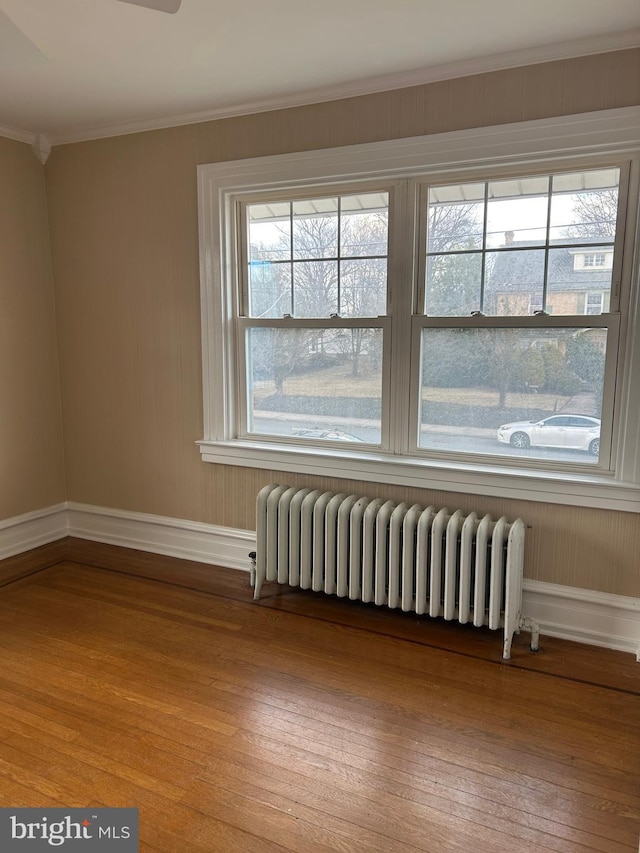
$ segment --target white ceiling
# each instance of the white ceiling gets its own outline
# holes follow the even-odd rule
[[[345,96],[483,70],[640,45],[640,0],[361,0],[183,0],[179,13],[172,15],[111,0],[0,0],[0,131],[9,136],[12,130],[46,134],[53,143],[256,110]]]

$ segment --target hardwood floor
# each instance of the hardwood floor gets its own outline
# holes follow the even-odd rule
[[[632,656],[544,638],[540,654],[529,654],[525,638],[518,638],[511,663],[501,663],[499,635],[416,619],[318,596],[266,587],[264,600],[253,604],[244,574],[103,546],[70,542],[73,558],[3,587],[0,599],[0,802],[12,806],[138,806],[142,851],[249,853],[263,851],[383,853],[461,851],[528,853],[543,851],[637,851],[640,826],[640,667]]]

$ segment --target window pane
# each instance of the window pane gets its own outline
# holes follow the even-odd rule
[[[578,242],[596,242],[614,241],[615,236],[618,201],[619,169],[606,169],[597,171],[579,172],[554,176],[551,212],[551,222],[550,239],[551,243]]]
[[[427,229],[427,252],[437,253],[460,250],[482,249],[484,225],[484,205],[485,183],[430,188],[429,193],[428,222]]]
[[[385,191],[248,205],[248,243],[249,259],[246,314],[253,317],[281,317],[284,313],[300,318],[323,318],[335,314],[346,316],[377,316],[386,313],[389,192]]]
[[[249,260],[286,260],[290,258],[291,252],[290,203],[285,203],[248,205],[249,241]]]
[[[340,288],[340,315],[344,317],[375,317],[386,314],[387,272],[387,264],[386,259],[367,258],[369,259],[343,261],[341,265]]]
[[[482,252],[445,255],[432,255],[427,258],[425,304],[425,313],[431,316],[467,316],[473,311],[480,310],[482,267]]]
[[[381,443],[382,355],[382,331],[378,329],[289,329],[255,328],[247,331],[248,431],[262,435],[282,435],[310,440]]]
[[[486,315],[523,316],[542,310],[557,314],[597,314],[609,311],[620,172],[617,167],[562,174],[519,178],[473,184],[438,187],[429,190],[429,207],[425,313],[430,316],[461,316],[480,309]],[[483,233],[482,208],[486,199],[486,225]],[[466,249],[479,248],[482,260]],[[548,247],[548,264],[544,257]]]
[[[489,182],[489,197],[487,215],[487,248],[494,248],[511,242],[515,245],[544,245],[546,241],[548,210],[548,198],[549,178],[544,176],[539,177]]]
[[[329,198],[327,199],[313,199],[294,202],[292,206],[293,216],[293,232],[292,236],[293,250],[293,258],[298,259],[337,258],[338,253],[338,198]]]
[[[544,249],[526,250],[517,250],[487,253],[486,259],[484,313],[489,315],[512,316],[531,315],[538,307],[542,307],[545,253]]]
[[[388,249],[388,193],[384,192],[342,197],[340,201],[341,222],[340,229],[340,257],[369,256],[386,256]]]
[[[599,314],[609,311],[613,257],[613,248],[582,248],[558,248],[549,250],[547,309],[548,313],[559,314]]]
[[[421,448],[454,452],[493,454],[509,457],[524,457],[563,462],[596,463],[598,459],[603,382],[607,332],[603,329],[425,329],[422,338],[421,403],[419,417],[419,444]],[[558,423],[553,419],[579,415],[588,424]]]
[[[297,262],[293,264],[293,314],[297,317],[328,317],[338,311],[338,264],[336,260],[330,261],[319,261]]]
[[[256,317],[281,317],[286,313],[292,313],[291,300],[291,268],[290,264],[275,263],[267,260],[263,261],[255,260],[249,263],[249,291],[250,297],[249,316]]]

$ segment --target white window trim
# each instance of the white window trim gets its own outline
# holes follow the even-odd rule
[[[637,155],[640,150],[640,107],[629,108],[385,142],[205,165],[198,167],[203,371],[204,438],[198,442],[203,461],[215,463],[419,487],[439,490],[640,512],[640,308],[638,304],[637,209],[630,206],[625,235],[626,246],[637,242],[634,260],[627,251],[622,272],[622,287],[631,296],[628,326],[621,331],[625,371],[614,413],[615,474],[556,471],[531,468],[524,464],[507,468],[482,462],[409,458],[376,451],[363,452],[335,445],[328,448],[235,439],[236,389],[232,369],[235,360],[234,321],[235,316],[236,248],[225,223],[233,216],[233,198],[256,191],[371,180],[391,175],[400,178],[428,170],[429,175],[499,165],[524,167],[550,160],[579,162],[587,157]],[[638,198],[638,160],[632,166],[632,198]]]

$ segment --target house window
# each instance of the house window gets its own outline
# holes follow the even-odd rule
[[[585,313],[589,315],[595,315],[603,313],[604,297],[604,293],[587,293],[586,298]]]
[[[443,149],[428,141],[330,151],[201,168],[205,438],[200,444],[205,460],[260,467],[451,488],[451,471],[462,489],[487,491],[492,475],[502,484],[554,475],[544,499],[559,500],[558,482],[575,483],[591,471],[622,480],[631,469],[619,448],[625,417],[614,423],[613,412],[629,410],[633,394],[625,401],[623,378],[630,368],[621,362],[621,327],[628,339],[631,240],[623,240],[630,175],[629,161],[587,162],[583,149],[571,168],[565,156],[560,167],[539,157],[533,165],[483,165],[476,146],[469,145],[471,161],[433,168]],[[582,418],[581,428],[545,429],[544,424],[551,418]],[[559,135],[549,136],[557,157]]]
[[[585,251],[584,247],[572,250],[573,258],[573,267],[576,272],[583,270],[587,271],[591,274],[600,273],[606,270],[611,270],[613,263],[613,249],[605,247],[603,251]]]

